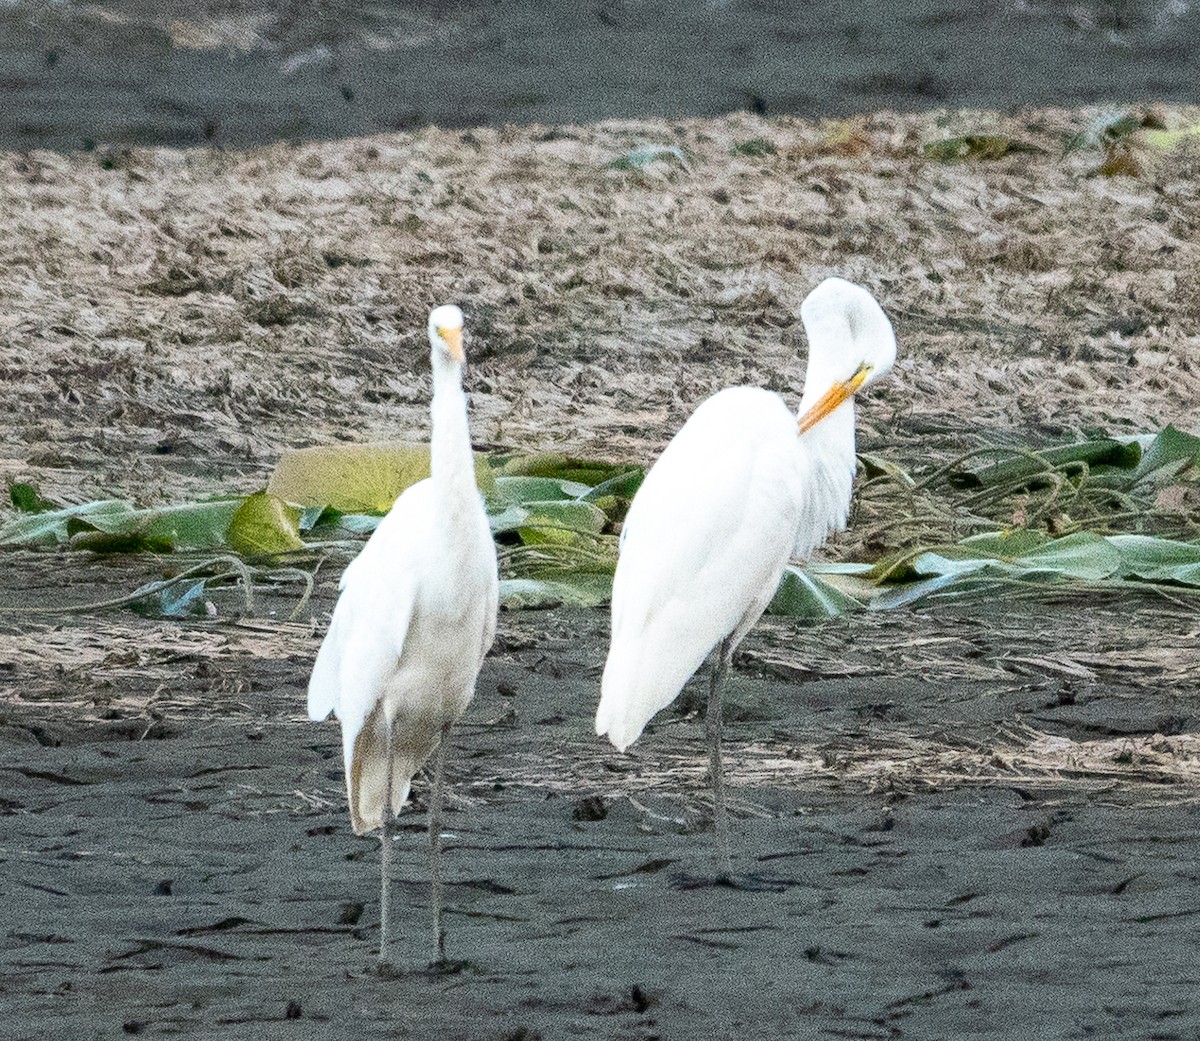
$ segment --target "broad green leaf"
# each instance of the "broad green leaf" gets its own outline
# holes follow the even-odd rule
[[[970,159],[995,160],[1013,152],[1041,152],[1039,148],[1006,135],[996,134],[970,134],[928,143],[924,149],[924,154],[927,159],[942,162],[952,162]]]
[[[223,546],[231,519],[241,502],[240,498],[203,503],[184,504],[141,510],[119,500],[105,500],[20,518],[0,529],[0,544],[49,545],[71,542],[72,547],[100,552],[125,552],[206,549]]]
[[[908,487],[912,487],[916,483],[911,475],[897,464],[886,458],[865,453],[858,453],[857,460],[863,469],[863,476],[867,479],[885,476],[889,477]]]
[[[863,604],[814,575],[807,574],[798,568],[789,566],[785,571],[775,595],[767,609],[769,613],[813,620],[820,620],[835,617],[848,611],[860,609]]]
[[[1200,145],[1200,124],[1194,124],[1186,127],[1174,130],[1152,129],[1145,129],[1140,136],[1146,144],[1153,148],[1166,151],[1173,150],[1182,144],[1189,143]]]
[[[955,584],[961,585],[965,588],[977,589],[982,586],[975,581],[969,586],[965,586],[963,574],[956,573],[947,573],[917,581],[908,582],[885,586],[867,605],[872,610],[887,610],[907,606],[925,597],[941,591]]]
[[[563,545],[572,545],[583,539],[590,545],[594,540],[587,536],[598,535],[603,529],[608,520],[603,511],[590,503],[575,500],[564,501],[531,502],[524,505],[527,515],[517,529],[522,541],[528,545],[544,543]]]
[[[345,513],[368,514],[385,514],[407,487],[430,475],[430,447],[426,444],[374,443],[355,445],[329,445],[283,452],[268,483],[267,491],[286,502],[304,507],[332,507]],[[484,457],[476,453],[475,464],[476,480],[485,495],[494,493],[493,474]]]
[[[126,517],[131,511],[129,504],[116,500],[101,500],[34,515],[18,517],[0,528],[0,545],[50,545],[64,543],[69,539],[68,522],[74,518],[85,519],[114,514]]]
[[[1120,555],[1122,575],[1152,581],[1169,581],[1189,585],[1200,585],[1200,544],[1136,535],[1108,536],[1107,541]]]
[[[1174,474],[1186,467],[1200,468],[1200,438],[1177,430],[1174,426],[1169,425],[1155,436],[1145,448],[1135,474],[1135,479],[1140,480],[1163,471],[1169,466]]]
[[[200,503],[175,505],[136,512],[135,523],[145,522],[140,530],[148,539],[169,541],[176,550],[201,550],[225,546],[230,525],[243,500],[239,498]]]
[[[1000,532],[988,532],[962,539],[959,545],[973,553],[1007,559],[1017,558],[1042,546],[1047,542],[1048,536],[1036,530],[1019,528]]]
[[[103,554],[123,554],[147,552],[154,553],[170,553],[176,548],[169,538],[156,538],[148,536],[143,532],[115,533],[91,529],[79,531],[72,535],[69,548]]]
[[[498,498],[516,505],[522,505],[527,503],[557,500],[572,500],[586,495],[590,489],[588,485],[556,477],[530,476],[497,476],[495,480]]]
[[[301,533],[305,533],[322,524],[333,524],[342,516],[341,512],[328,507],[315,506],[306,508],[301,512],[298,524],[298,529]]]
[[[1132,472],[1139,464],[1142,454],[1141,446],[1135,441],[1127,442],[1106,438],[1046,449],[1033,455],[1017,454],[1000,462],[960,471],[951,476],[951,484],[958,488],[985,487],[1026,481],[1035,485],[1048,468],[1064,468],[1069,475],[1073,469],[1067,464],[1084,463],[1090,471],[1105,467]]]
[[[1094,117],[1082,131],[1067,141],[1066,151],[1100,148],[1126,139],[1142,126],[1143,119],[1141,115],[1127,110],[1107,110]]]
[[[580,499],[591,503],[603,511],[611,522],[616,523],[624,520],[633,499],[645,476],[645,471],[638,467],[612,477],[595,486],[582,495]]]
[[[298,532],[301,509],[288,505],[267,491],[261,491],[248,496],[233,516],[229,526],[227,539],[230,547],[240,554],[246,556],[270,555],[304,548]]]
[[[303,513],[301,520],[300,532],[311,535],[317,541],[338,540],[359,537],[363,535],[370,535],[379,525],[383,518],[376,514],[347,514],[337,510],[326,508],[320,512],[317,522],[307,530],[303,527]]]
[[[519,506],[509,506],[499,512],[493,512],[488,514],[489,524],[493,535],[516,531],[529,517],[529,511]]]
[[[1119,574],[1122,562],[1122,553],[1107,540],[1091,532],[1080,532],[1050,541],[1025,554],[1014,562],[1018,567],[1031,570],[1048,570],[1070,577],[1091,581],[1097,581]]]
[[[33,485],[21,482],[10,482],[9,487],[10,500],[14,508],[20,512],[30,514],[39,514],[61,509],[59,505],[41,497]]]
[[[612,463],[576,457],[558,453],[547,453],[534,455],[519,455],[493,461],[496,476],[516,476],[549,477],[578,483],[592,488],[615,477],[627,474],[632,468],[626,463]]]
[[[686,154],[678,146],[644,145],[633,148],[607,164],[610,169],[641,169],[657,161],[673,160],[685,169],[689,168]]]
[[[777,147],[767,139],[755,138],[735,144],[731,150],[734,155],[742,155],[753,158],[765,158],[777,154]]]
[[[611,578],[606,583],[601,576],[592,575],[580,576],[565,575],[551,579],[531,578],[503,578],[500,583],[500,603],[506,609],[545,608],[563,605],[583,607],[596,607],[606,602],[611,595]]]

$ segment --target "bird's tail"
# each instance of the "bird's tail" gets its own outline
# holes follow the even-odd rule
[[[353,830],[360,835],[381,827],[384,818],[387,783],[387,766],[386,727],[381,704],[371,714],[355,737],[352,746],[344,749],[347,791]],[[408,799],[412,778],[428,757],[429,749],[423,755],[415,754],[413,749],[396,742],[392,756],[392,814],[398,813]]]
[[[639,721],[631,711],[630,699],[626,694],[630,690],[628,660],[628,654],[614,646],[610,651],[602,678],[601,696],[596,716],[596,732],[598,736],[607,736],[613,745],[622,752],[640,736],[649,717]]]
[[[607,735],[617,749],[622,752],[638,739],[651,718],[675,699],[688,679],[703,662],[707,649],[697,656],[670,652],[665,643],[660,653],[645,653],[645,647],[657,645],[653,627],[646,627],[635,640],[614,638],[602,677],[601,696],[596,717],[596,733],[601,736]]]
[[[340,687],[340,641],[338,637],[338,618],[336,610],[329,630],[319,650],[308,685],[307,708],[309,718],[314,721],[322,721],[338,708]]]

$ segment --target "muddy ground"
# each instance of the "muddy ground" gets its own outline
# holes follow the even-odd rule
[[[664,715],[626,757],[590,735],[608,624],[604,611],[506,612],[475,703],[455,735],[448,861],[451,954],[470,963],[451,977],[422,972],[429,957],[421,783],[400,844],[398,929],[407,972],[384,982],[368,971],[377,937],[377,843],[351,835],[341,789],[337,728],[305,721],[303,688],[335,592],[336,566],[321,570],[314,602],[292,621],[295,591],[261,589],[248,615],[231,592],[212,621],[147,621],[123,609],[58,612],[126,594],[174,561],[6,550],[0,573],[0,899],[0,989],[11,1036],[384,1037],[906,1037],[1200,1037],[1195,936],[1199,763],[1196,613],[1167,598],[1061,597],[852,615],[817,629],[768,619],[738,657],[728,747],[738,867],[760,882],[740,891],[695,884],[710,870],[701,723],[686,712]],[[1195,154],[1136,151],[1137,176],[1095,177],[1099,153],[1061,149],[1095,112],[884,114],[839,125],[757,119],[422,133],[232,153],[167,150],[0,156],[0,478],[30,480],[62,502],[119,494],[150,504],[259,487],[283,446],[425,434],[428,372],[421,332],[429,304],[453,297],[469,309],[473,427],[477,443],[649,460],[707,392],[731,382],[761,382],[796,400],[804,374],[797,304],[821,276],[836,272],[868,283],[897,323],[902,361],[860,413],[861,448],[920,474],[961,450],[993,442],[1040,444],[1092,428],[1130,432],[1196,424],[1200,248]],[[951,166],[924,158],[925,142],[978,128],[1007,133],[1036,150]],[[648,141],[684,150],[638,171],[608,165]],[[1185,127],[1196,113],[1165,108],[1150,121]]]
[[[377,938],[377,841],[352,835],[344,807],[336,727],[303,719],[303,682],[318,639],[310,625],[275,621],[285,599],[263,601],[260,618],[188,626],[116,616],[7,627],[0,888],[8,913],[0,965],[9,1036],[386,1037],[501,1038],[896,1037],[1196,1038],[1200,1025],[1195,936],[1200,829],[1195,620],[1152,602],[1003,603],[969,609],[853,616],[816,630],[769,620],[739,655],[728,744],[737,867],[757,883],[740,891],[696,883],[711,874],[701,721],[668,711],[627,757],[598,742],[589,730],[607,631],[602,612],[508,613],[474,704],[454,735],[447,855],[450,955],[469,961],[458,974],[431,977],[422,785],[400,835],[397,877],[398,952],[408,971],[383,981],[370,971]],[[145,564],[85,565],[47,583],[41,559],[19,559],[5,572],[2,602],[85,598],[137,579]]]
[[[0,147],[76,149],[114,144],[241,147],[273,141],[365,135],[431,125],[453,128],[578,122],[630,117],[711,117],[739,109],[773,115],[840,116],[882,109],[914,110],[949,104],[983,108],[1164,101],[1195,102],[1195,69],[1200,59],[1200,6],[1187,0],[926,0],[921,3],[727,0],[680,4],[671,0],[598,0],[567,5],[549,0],[416,0],[401,5],[354,0],[58,0],[8,0],[0,6]]]

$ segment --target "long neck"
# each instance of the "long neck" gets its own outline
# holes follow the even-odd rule
[[[855,355],[855,333],[845,309],[816,312],[810,311],[803,316],[809,341],[809,357],[803,394],[796,415],[803,415],[833,384],[839,377],[845,378],[846,358]],[[855,468],[855,406],[851,396],[800,438],[809,449],[808,458],[816,464],[833,467],[838,474],[853,473]]]
[[[453,520],[468,503],[477,500],[477,489],[466,407],[466,397],[462,388],[459,366],[434,359],[434,387],[431,408],[431,471],[439,507],[447,512],[447,520]]]

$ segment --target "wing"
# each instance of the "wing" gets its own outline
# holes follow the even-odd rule
[[[407,488],[373,533],[361,552],[346,568],[339,583],[340,593],[328,631],[316,658],[308,689],[308,714],[312,720],[322,720],[335,711],[345,730],[358,730],[380,695],[386,663],[398,663],[411,617],[416,594],[415,580],[417,572],[414,548],[420,544],[431,488],[426,480]]]
[[[621,750],[633,742],[655,712],[669,704],[715,646],[732,633],[738,640],[770,602],[795,541],[799,497],[795,419],[780,397],[764,390],[738,388],[724,391],[705,402],[679,432],[647,476],[629,511],[612,595],[613,631],[596,725]]]

